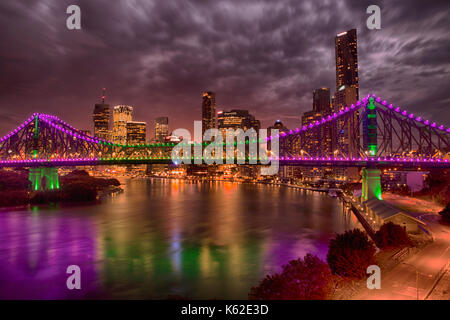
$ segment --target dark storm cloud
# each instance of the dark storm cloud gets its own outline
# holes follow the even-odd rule
[[[135,106],[135,118],[150,123],[156,116],[169,115],[171,128],[192,126],[192,121],[200,118],[200,92],[208,89],[216,92],[219,109],[248,108],[267,126],[280,117],[290,127],[298,126],[302,112],[311,109],[312,90],[317,87],[335,87],[334,37],[337,33],[353,28],[358,28],[358,41],[361,95],[374,92],[403,107],[448,124],[450,94],[448,87],[450,80],[450,10],[446,1],[384,1],[378,3],[382,9],[382,29],[371,31],[366,28],[366,8],[372,1],[272,1],[207,1],[203,0],[177,1],[44,0],[40,1],[2,0],[0,4],[0,92],[1,96],[0,131],[4,132],[34,111],[54,113],[82,128],[91,128],[91,112],[103,86],[108,88],[108,103],[113,104],[127,104]],[[70,31],[65,27],[66,9],[69,4],[78,4],[82,11],[82,31]]]

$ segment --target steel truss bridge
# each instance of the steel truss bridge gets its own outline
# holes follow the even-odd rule
[[[275,137],[279,139],[280,150],[278,155],[267,153],[259,154],[259,158],[248,158],[248,153],[236,155],[246,164],[267,164],[267,160],[279,161],[280,165],[298,166],[355,167],[372,168],[397,167],[414,169],[431,167],[450,168],[449,156],[450,148],[450,128],[422,118],[384,100],[372,94],[357,102],[308,125],[273,136],[269,136],[264,143],[271,144]],[[194,148],[201,146],[202,149],[214,142],[195,143],[181,142],[186,147],[191,148],[193,156],[187,158],[181,154],[173,158],[171,153],[176,143],[157,143],[133,145],[116,143],[88,135],[55,116],[36,113],[0,140],[0,167],[19,167],[30,168],[30,180],[34,181],[43,175],[56,175],[52,168],[77,166],[144,164],[178,164],[183,161],[191,160],[204,161],[209,159],[195,155]],[[329,137],[326,142],[323,137]],[[227,159],[221,159],[224,164]]]

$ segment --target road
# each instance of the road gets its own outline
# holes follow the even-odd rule
[[[434,242],[430,244],[416,254],[410,257],[392,269],[386,275],[381,274],[381,289],[377,290],[364,289],[361,293],[354,297],[355,300],[413,300],[417,298],[416,281],[416,268],[419,272],[419,299],[424,299],[434,282],[435,276],[440,270],[450,259],[450,225],[440,223],[440,216],[433,214],[425,214],[419,217],[426,222],[434,237]]]

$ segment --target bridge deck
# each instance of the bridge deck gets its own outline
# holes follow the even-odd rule
[[[404,169],[439,168],[450,169],[450,163],[448,160],[432,159],[403,159],[381,160],[372,159],[368,160],[359,160],[337,159],[332,160],[312,159],[291,159],[289,160],[279,160],[280,166],[296,166],[319,167],[356,167],[389,168],[394,167]],[[86,166],[132,165],[167,164],[179,165],[181,161],[176,159],[175,163],[169,158],[165,159],[53,159],[47,160],[43,159],[25,160],[16,160],[0,161],[0,167],[10,167],[14,168],[27,167],[63,167]],[[266,163],[258,161],[252,162],[247,161],[244,163],[237,163],[243,165],[269,165]],[[226,165],[226,160],[222,162]]]

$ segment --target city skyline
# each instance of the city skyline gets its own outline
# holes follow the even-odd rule
[[[10,125],[36,111],[59,115],[79,127],[92,130],[89,116],[92,106],[98,99],[100,87],[108,87],[108,104],[113,105],[126,104],[136,106],[136,118],[149,123],[161,115],[170,117],[172,128],[184,127],[191,128],[194,120],[199,120],[199,95],[206,89],[217,93],[217,109],[246,109],[260,119],[263,127],[267,127],[279,118],[288,128],[298,126],[303,112],[311,110],[312,90],[323,87],[335,88],[334,38],[337,34],[353,28],[358,29],[360,96],[375,92],[399,103],[402,107],[437,121],[449,112],[444,108],[450,97],[444,85],[449,81],[448,50],[448,31],[439,27],[449,23],[443,13],[449,10],[438,5],[428,7],[418,1],[406,6],[396,2],[389,4],[389,10],[383,11],[383,25],[390,27],[372,31],[365,28],[367,2],[344,1],[331,4],[305,2],[301,4],[288,2],[280,6],[268,2],[233,4],[210,4],[196,7],[196,1],[173,5],[158,3],[153,7],[125,2],[116,6],[103,6],[101,0],[94,3],[78,1],[84,12],[82,31],[70,33],[64,26],[64,6],[44,0],[39,6],[4,3],[0,4],[4,16],[0,23],[9,23],[0,31],[8,44],[8,51],[5,46],[0,47],[0,63],[4,71],[0,77],[4,108],[1,112],[0,132],[5,133]],[[207,9],[218,19],[210,28],[205,28],[206,20],[197,16]],[[19,28],[14,28],[14,17],[28,17],[33,13],[41,18],[27,21]],[[179,13],[183,12],[183,19],[168,19]],[[106,11],[100,16],[112,19],[97,18],[99,10]],[[113,21],[121,21],[120,27],[112,25]],[[229,23],[229,16],[233,16],[236,23]],[[139,10],[148,14],[139,18]],[[120,18],[121,12],[127,12],[126,18]],[[321,20],[322,15],[328,16],[325,23]],[[226,29],[221,24],[226,16]],[[247,16],[238,13],[244,8]],[[413,19],[421,13],[422,20]],[[141,39],[143,29],[148,33]],[[176,116],[185,111],[184,117]],[[33,36],[25,39],[25,33]],[[227,43],[222,49],[219,43]],[[226,8],[227,14],[219,13]],[[431,104],[424,109],[423,103]]]

